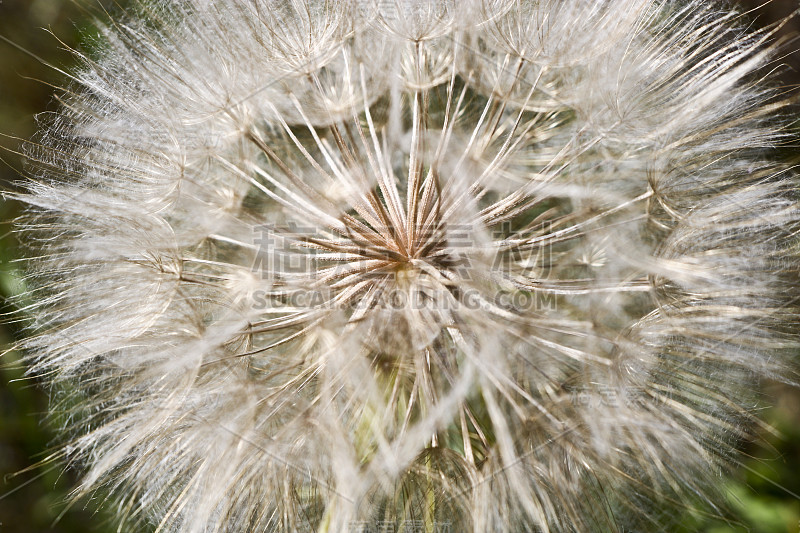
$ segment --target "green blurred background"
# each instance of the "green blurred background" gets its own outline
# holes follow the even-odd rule
[[[19,354],[10,350],[0,360],[0,533],[96,533],[116,531],[109,511],[95,512],[95,502],[83,501],[71,506],[66,505],[69,489],[74,485],[76,473],[60,465],[34,466],[48,456],[54,434],[44,421],[47,402],[46,395],[34,380],[24,379],[19,363]],[[18,155],[20,140],[30,138],[36,129],[35,114],[56,108],[52,85],[64,84],[64,76],[44,63],[68,71],[75,62],[65,46],[78,47],[96,32],[86,6],[96,11],[101,4],[114,5],[116,0],[0,0],[0,175],[0,189],[13,190],[25,167],[24,158]],[[748,459],[735,477],[729,482],[720,481],[721,487],[728,495],[729,510],[724,518],[689,512],[684,513],[682,532],[726,533],[751,531],[755,533],[800,533],[800,390],[771,383],[768,387],[778,402],[763,411],[764,419],[778,431],[779,435],[764,432],[756,442],[741,445]],[[2,312],[6,319],[0,323],[0,345],[10,349],[21,334],[21,325],[8,315],[12,310],[12,303],[4,299],[21,291],[20,265],[14,262],[18,247],[10,225],[20,207],[13,202],[2,202],[0,206],[0,289]],[[763,0],[742,0],[756,24],[768,24],[789,14],[800,6],[800,0],[773,1],[763,5]],[[800,47],[796,39],[786,45],[787,54],[782,60],[782,82],[791,91],[800,81],[800,52],[788,53]],[[785,25],[783,34],[792,37],[800,31],[800,22],[796,19]]]

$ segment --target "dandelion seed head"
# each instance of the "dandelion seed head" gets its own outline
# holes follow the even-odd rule
[[[118,497],[121,522],[173,531],[352,531],[358,526],[486,531],[616,531],[623,527],[670,527],[652,503],[667,500],[689,506],[714,500],[711,482],[747,431],[759,378],[790,379],[789,349],[796,341],[786,323],[795,316],[797,211],[794,175],[770,161],[769,151],[785,138],[773,92],[756,74],[770,61],[767,32],[741,31],[737,14],[699,2],[550,0],[544,1],[193,0],[150,2],[105,29],[98,57],[85,57],[61,109],[30,150],[41,169],[24,200],[32,207],[23,227],[39,252],[30,262],[38,332],[28,340],[33,371],[45,374],[64,395],[54,397],[54,411],[69,410],[70,455],[87,466],[79,494],[103,487]]]

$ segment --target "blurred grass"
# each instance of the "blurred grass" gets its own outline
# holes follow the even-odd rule
[[[24,379],[18,352],[10,351],[0,359],[0,533],[103,533],[111,531],[109,517],[93,511],[92,506],[81,504],[66,508],[68,491],[75,485],[75,473],[58,464],[30,468],[46,458],[53,443],[53,433],[43,421],[48,401],[42,388],[29,379]],[[20,147],[20,139],[30,138],[36,130],[35,114],[56,108],[52,86],[63,83],[63,75],[34,58],[32,54],[59,68],[68,70],[74,63],[72,56],[48,30],[69,46],[76,46],[81,39],[95,30],[79,3],[68,0],[0,0],[0,35],[28,51],[27,53],[5,42],[0,42],[0,184],[3,190],[14,189],[25,159],[15,153]],[[21,291],[21,265],[13,261],[19,254],[17,241],[11,232],[11,221],[18,215],[19,207],[15,202],[1,202],[0,207],[0,295],[8,297]],[[22,324],[7,319],[0,324],[0,346],[9,347],[20,337]],[[12,307],[4,298],[0,303],[0,310],[6,318]]]
[[[46,457],[54,433],[43,423],[47,397],[37,383],[23,377],[18,353],[11,351],[2,356],[0,370],[0,533],[101,533],[113,531],[110,515],[92,512],[92,502],[65,508],[69,488],[75,484],[75,473],[58,465],[30,468]],[[733,533],[800,533],[800,447],[800,390],[773,384],[771,392],[778,399],[777,404],[764,411],[764,419],[780,433],[780,437],[764,431],[759,437],[766,445],[751,443],[742,446],[748,459],[731,482],[720,479],[721,488],[728,496],[727,518],[715,518],[687,511],[682,519],[682,532]],[[0,187],[5,190],[13,189],[25,160],[14,152],[19,149],[19,139],[29,139],[35,132],[35,114],[55,108],[52,85],[63,83],[63,76],[12,45],[0,41],[0,156],[5,164],[0,164]],[[81,5],[98,4],[98,0],[0,0],[0,35],[54,66],[68,71],[74,60],[47,28],[68,46],[74,46],[95,30]],[[0,203],[0,296],[19,294],[21,287],[19,265],[13,262],[20,252],[9,223],[18,214],[19,206],[12,202]],[[741,0],[750,8],[761,7],[753,13],[757,23],[766,24],[798,8],[798,0],[777,1],[766,4],[761,0]],[[782,78],[787,87],[800,81],[800,52],[785,57]],[[20,324],[6,321],[0,324],[0,345],[9,346],[21,335]],[[796,18],[782,30],[788,35],[800,31],[800,23]],[[0,309],[5,316],[11,311],[10,303],[0,299]]]

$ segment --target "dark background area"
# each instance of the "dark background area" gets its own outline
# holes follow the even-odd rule
[[[24,378],[17,352],[12,349],[14,341],[21,336],[21,324],[10,314],[13,303],[3,298],[0,303],[5,320],[0,323],[0,344],[6,352],[0,359],[0,533],[103,533],[115,531],[109,514],[93,512],[94,502],[81,502],[67,507],[68,490],[75,484],[75,473],[58,463],[36,465],[47,458],[54,434],[43,419],[47,404],[46,394],[36,382]],[[64,84],[64,75],[44,63],[69,71],[75,60],[63,46],[79,47],[96,32],[85,6],[112,5],[115,0],[0,0],[0,187],[9,191],[21,177],[25,162],[17,153],[21,139],[30,139],[36,130],[35,114],[56,108],[53,86]],[[771,383],[768,388],[777,401],[763,412],[765,420],[778,430],[779,436],[764,431],[757,443],[743,443],[743,449],[749,458],[730,482],[720,481],[722,490],[729,495],[729,516],[725,519],[687,511],[685,515],[683,532],[728,533],[750,531],[757,533],[800,533],[800,390]],[[20,209],[16,203],[0,202],[0,296],[11,297],[22,290],[21,265],[14,260],[20,254],[10,225]],[[784,24],[780,34],[786,41],[779,61],[780,81],[788,92],[798,93],[795,88],[800,82],[800,16]],[[800,8],[799,0],[740,0],[757,26],[769,25]]]

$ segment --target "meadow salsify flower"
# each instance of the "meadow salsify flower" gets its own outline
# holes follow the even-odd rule
[[[167,531],[651,531],[671,526],[667,506],[714,505],[720,472],[736,458],[736,444],[749,433],[760,378],[793,381],[791,349],[796,346],[798,210],[795,175],[774,162],[773,149],[788,138],[778,96],[763,71],[770,62],[769,31],[746,31],[738,15],[710,2],[643,0],[189,0],[143,2],[106,26],[92,56],[77,54],[83,65],[29,152],[39,169],[22,198],[31,208],[20,227],[36,251],[29,262],[36,332],[27,342],[32,370],[53,384],[53,411],[65,422],[66,456],[87,466],[78,495],[102,488],[116,496],[121,523]]]

